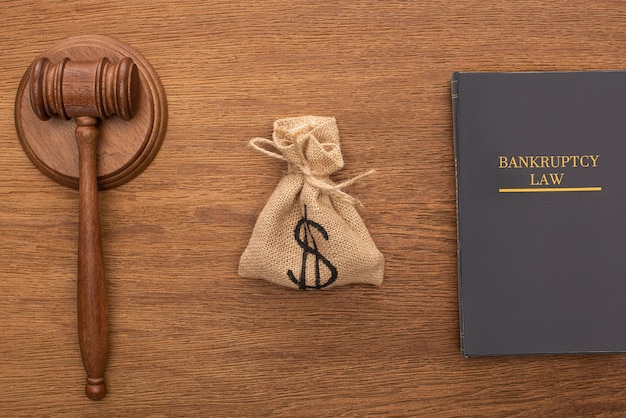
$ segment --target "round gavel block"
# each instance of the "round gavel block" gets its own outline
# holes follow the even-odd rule
[[[97,175],[99,188],[105,189],[118,186],[134,178],[148,166],[158,151],[165,134],[167,122],[167,105],[163,88],[157,75],[148,62],[137,52],[123,43],[104,36],[87,35],[65,39],[39,56],[24,74],[16,96],[15,118],[18,135],[25,152],[36,166],[46,175],[64,185],[78,189],[79,165],[78,149],[75,138],[76,123],[65,121],[62,115],[44,121],[36,114],[31,103],[30,85],[33,66],[40,65],[43,57],[53,64],[68,62],[102,62],[103,58],[112,68],[127,57],[132,59],[139,73],[140,90],[133,116],[128,120],[117,113],[98,122],[99,134],[97,156]]]

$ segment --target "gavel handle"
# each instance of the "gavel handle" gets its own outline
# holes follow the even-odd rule
[[[98,208],[98,190],[96,165],[98,132],[98,119],[91,117],[76,117],[76,136],[79,152],[79,229],[77,297],[79,341],[83,363],[87,374],[86,394],[90,399],[97,400],[107,395],[104,377],[107,349],[107,319],[106,290]]]

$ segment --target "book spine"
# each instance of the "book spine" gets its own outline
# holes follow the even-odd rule
[[[456,199],[457,205],[456,209],[457,213],[457,254],[458,276],[459,317],[460,325],[460,344],[463,357],[468,357],[466,353],[464,341],[464,331],[463,310],[461,293],[462,285],[461,252],[459,234],[459,201],[458,184],[459,166],[458,166],[460,146],[459,129],[459,84],[460,72],[453,72],[451,79],[451,93],[452,105],[453,127],[453,134],[455,169]]]

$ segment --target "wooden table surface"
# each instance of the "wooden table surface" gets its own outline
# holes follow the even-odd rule
[[[449,76],[456,70],[487,71],[625,69],[626,4],[612,1],[387,1],[383,2],[233,1],[2,1],[0,40],[0,416],[365,416],[623,416],[626,411],[626,357],[622,355],[557,355],[463,359],[459,347],[454,170]],[[147,170],[125,186],[99,193],[109,301],[108,397],[96,403],[86,399],[76,327],[77,191],[56,184],[34,168],[19,144],[13,121],[14,98],[22,74],[38,54],[64,38],[85,34],[109,35],[135,48],[147,58],[160,76],[169,102],[169,128],[160,152]],[[270,136],[274,119],[308,114],[337,117],[346,167],[335,179],[346,179],[373,168],[378,172],[348,188],[365,206],[359,211],[387,262],[383,287],[352,286],[320,292],[298,292],[258,280],[238,278],[237,267],[256,218],[286,168],[280,162],[249,149],[247,141],[254,136]]]

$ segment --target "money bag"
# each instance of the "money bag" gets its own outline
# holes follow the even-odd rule
[[[267,280],[276,284],[302,290],[330,288],[336,286],[357,283],[381,285],[384,272],[384,258],[376,246],[355,207],[359,202],[347,193],[343,189],[371,172],[369,172],[342,183],[335,183],[329,177],[344,166],[340,148],[338,128],[334,117],[303,116],[275,120],[272,140],[256,137],[249,142],[252,147],[267,155],[287,162],[288,169],[264,207],[257,220],[247,247],[241,257],[238,272],[241,277]]]

